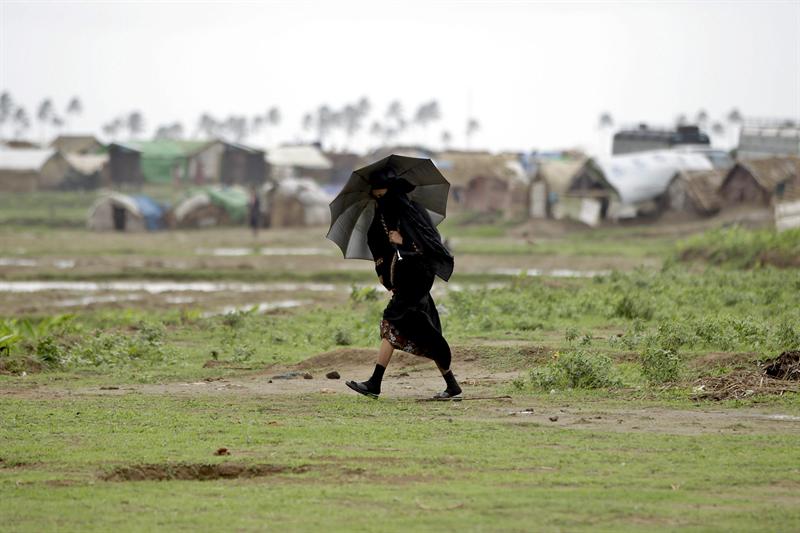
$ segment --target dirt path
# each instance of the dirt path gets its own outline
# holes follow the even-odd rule
[[[800,435],[800,417],[796,411],[778,407],[722,409],[706,403],[694,409],[679,409],[638,405],[631,399],[630,407],[597,400],[592,401],[526,398],[515,396],[490,400],[448,402],[443,412],[440,403],[432,403],[432,416],[448,416],[448,412],[490,422],[501,422],[523,426],[602,431],[660,433],[678,435],[696,435],[714,433],[741,434],[787,433]],[[121,384],[117,387],[91,387],[75,390],[69,390],[46,387],[2,391],[7,396],[47,398],[78,396],[115,396],[131,394],[173,395],[179,397],[204,396],[302,396],[334,394],[352,396],[353,401],[374,401],[358,397],[344,385],[346,379],[364,380],[371,371],[374,359],[374,349],[340,349],[313,357],[295,365],[274,366],[257,373],[235,378],[209,378],[200,381],[159,384]],[[444,387],[441,377],[433,364],[425,359],[398,352],[394,357],[384,380],[381,402],[404,402],[425,400]],[[467,398],[505,395],[498,386],[508,383],[521,373],[493,371],[480,364],[477,355],[456,351],[458,364],[455,368]],[[327,379],[326,374],[333,371],[339,372],[341,379]]]

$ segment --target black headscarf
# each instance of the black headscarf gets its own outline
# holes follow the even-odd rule
[[[389,230],[397,228],[402,236],[411,240],[419,247],[424,258],[442,280],[448,281],[454,269],[454,258],[443,244],[439,233],[433,223],[427,210],[416,202],[408,198],[407,194],[414,190],[415,186],[403,178],[397,178],[383,174],[370,180],[371,188],[376,189],[387,188],[387,193],[377,200],[376,216],[382,215]]]

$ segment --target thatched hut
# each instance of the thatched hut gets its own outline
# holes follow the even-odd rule
[[[721,201],[718,191],[726,173],[718,168],[710,170],[680,170],[671,180],[663,197],[663,207],[668,210],[703,216],[709,216],[718,212],[721,207]]]
[[[800,179],[800,158],[791,156],[785,157],[775,157],[740,161],[729,171],[719,189],[720,197],[725,205],[743,204],[761,206],[767,206],[782,195],[784,190],[791,184]]]
[[[450,193],[451,207],[478,212],[503,212],[509,216],[519,214],[526,215],[528,211],[528,179],[522,165],[515,157],[507,155],[495,155],[485,152],[464,152],[450,151],[437,154],[433,161],[451,184]]]
[[[531,218],[563,218],[564,206],[573,198],[569,195],[569,191],[587,160],[582,158],[547,159],[538,162],[535,175],[530,186],[529,214]]]
[[[308,178],[288,178],[279,182],[268,192],[265,209],[270,227],[315,226],[323,226],[330,223],[330,213],[329,204],[332,198],[321,188],[315,180]]]
[[[50,144],[51,148],[65,154],[95,154],[103,152],[104,148],[103,144],[92,135],[58,135]]]

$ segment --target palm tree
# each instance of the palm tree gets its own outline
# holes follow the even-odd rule
[[[133,111],[127,116],[126,123],[127,128],[130,134],[130,138],[133,139],[144,130],[144,119],[142,113],[139,111]]]
[[[403,106],[399,100],[393,100],[388,106],[385,115],[387,122],[384,132],[388,140],[390,138],[392,139],[404,131],[407,125],[407,121],[405,120]]]
[[[41,141],[44,142],[45,132],[45,126],[51,119],[54,112],[52,101],[48,98],[45,98],[40,104],[37,111],[37,119],[40,124],[40,133]]]
[[[203,112],[200,116],[196,124],[194,136],[196,138],[202,134],[207,138],[213,137],[218,126],[216,119],[208,112]]]
[[[684,126],[688,124],[688,119],[686,115],[684,114],[680,114],[676,116],[675,123],[676,127],[679,127]]]
[[[600,131],[600,142],[603,150],[606,154],[612,150],[609,147],[610,143],[608,141],[609,134],[613,131],[614,123],[612,115],[608,112],[602,112],[598,118],[598,127]]]
[[[441,114],[438,102],[434,100],[429,101],[420,105],[415,113],[414,122],[426,130],[430,123],[438,120],[441,118]]]
[[[8,91],[4,91],[0,96],[0,139],[2,139],[2,132],[4,124],[8,121],[13,120],[14,104],[11,96]]]
[[[83,106],[81,100],[76,95],[69,101],[66,112],[67,116],[71,116],[76,117],[81,115],[83,111]]]
[[[744,118],[740,111],[736,108],[734,108],[727,114],[726,118],[729,125],[730,126],[728,130],[733,137],[732,145],[738,145],[738,138]]]
[[[31,125],[30,120],[25,109],[22,107],[17,107],[13,114],[12,122],[16,125],[14,136],[19,138],[29,129]]]
[[[708,126],[709,115],[704,109],[700,109],[697,114],[695,118],[696,122],[698,126],[701,130],[706,130]]]
[[[445,149],[449,149],[451,141],[452,141],[452,136],[450,132],[446,130],[444,130],[441,134],[441,141],[444,148]]]
[[[480,130],[480,124],[476,118],[471,118],[467,120],[466,131],[467,147],[469,148],[471,144],[472,137],[476,132]]]

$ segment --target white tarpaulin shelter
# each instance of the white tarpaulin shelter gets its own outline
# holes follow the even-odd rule
[[[642,152],[594,158],[594,162],[601,170],[606,180],[617,192],[623,205],[633,205],[653,200],[665,192],[675,174],[681,171],[700,170],[711,170],[713,167],[709,159],[700,154],[665,150]]]

